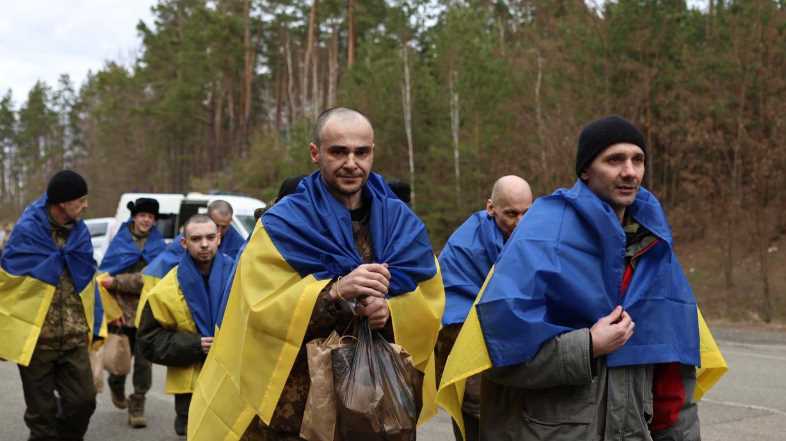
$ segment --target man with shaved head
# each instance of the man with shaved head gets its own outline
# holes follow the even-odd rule
[[[230,203],[224,200],[219,199],[211,202],[207,208],[207,214],[217,226],[219,235],[220,244],[218,252],[223,253],[236,260],[237,255],[245,241],[243,237],[238,233],[232,225],[233,215],[233,208]]]
[[[529,184],[519,176],[508,175],[500,178],[495,182],[490,197],[486,203],[486,209],[473,213],[449,238],[439,257],[439,261],[445,286],[446,302],[443,324],[438,343],[438,354],[443,366],[462,325],[489,271],[496,261],[505,241],[510,237],[517,224],[532,204],[533,198]],[[466,441],[478,440],[478,423],[480,407],[480,377],[473,377],[468,380],[462,410],[466,427]],[[461,439],[457,426],[453,425],[457,441]]]
[[[379,335],[402,346],[412,355],[423,381],[423,389],[399,390],[395,393],[413,398],[422,393],[422,414],[399,420],[400,427],[372,428],[370,420],[354,419],[351,427],[334,415],[335,430],[344,440],[359,439],[346,431],[383,431],[378,438],[415,432],[416,419],[424,420],[435,414],[433,352],[436,342],[445,295],[425,226],[392,191],[381,176],[372,172],[375,147],[373,128],[368,118],[354,109],[336,108],[323,112],[316,121],[309,155],[319,170],[302,179],[294,192],[266,210],[238,261],[220,331],[197,384],[189,414],[188,439],[195,441],[225,439],[294,441],[304,439],[304,416],[314,368],[309,365],[306,349],[308,342],[371,328]],[[348,378],[346,374],[336,373],[336,385]]]
[[[490,198],[486,201],[486,211],[489,217],[493,218],[497,226],[502,233],[505,239],[509,238],[521,218],[530,206],[532,204],[533,198],[529,184],[519,176],[511,175],[500,177],[494,184]]]

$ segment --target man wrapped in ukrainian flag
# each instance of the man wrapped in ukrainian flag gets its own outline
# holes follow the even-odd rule
[[[374,134],[369,120],[357,110],[336,107],[321,114],[316,123],[310,153],[320,170],[303,179],[295,193],[282,199],[263,215],[244,251],[240,255],[223,321],[196,385],[189,413],[188,439],[193,440],[298,440],[310,382],[305,346],[311,339],[327,337],[332,331],[346,333],[355,315],[366,317],[371,325],[411,353],[416,367],[424,376],[420,424],[435,414],[434,349],[444,305],[444,293],[441,278],[425,227],[408,207],[393,195],[381,176],[371,172],[374,154]]]
[[[81,175],[69,170],[62,170],[49,180],[46,194],[27,207],[16,224],[2,255],[0,280],[0,357],[18,364],[26,403],[25,421],[30,430],[30,440],[83,439],[96,405],[96,392],[88,356],[88,350],[94,327],[95,296],[92,283],[96,268],[89,232],[81,217],[87,206],[87,184]]]
[[[699,441],[700,437],[696,402],[726,371],[726,365],[701,316],[692,292],[674,252],[671,231],[657,198],[640,185],[644,176],[647,146],[641,133],[630,122],[615,116],[598,120],[583,128],[579,138],[576,168],[578,179],[572,189],[561,189],[535,202],[506,244],[471,310],[447,361],[439,393],[439,403],[460,421],[465,378],[483,371],[481,391],[480,440],[609,440],[614,439]]]

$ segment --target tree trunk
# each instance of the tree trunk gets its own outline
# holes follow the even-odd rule
[[[242,148],[241,154],[245,156],[249,139],[249,128],[251,115],[252,97],[252,83],[254,74],[253,69],[255,62],[256,49],[251,36],[251,21],[250,0],[245,0],[243,5],[244,23],[244,59],[242,105],[242,113],[241,126],[242,140],[241,144]]]
[[[449,73],[450,117],[451,115],[451,129],[454,152],[453,150],[456,205],[457,209],[461,209],[462,202],[461,191],[460,156],[459,144],[460,118],[460,107],[459,94],[457,89],[458,77],[458,73],[454,68]]]
[[[288,115],[289,120],[288,123],[288,128],[291,127],[298,113],[295,105],[294,98],[295,94],[294,89],[294,72],[292,60],[292,56],[289,32],[285,30],[285,47],[286,57],[287,79],[287,98],[289,110]]]
[[[408,147],[409,172],[411,192],[411,205],[414,211],[416,204],[415,169],[412,129],[411,89],[411,85],[410,70],[408,56],[408,43],[405,42],[401,49],[401,55],[403,62],[404,72],[404,78],[402,90],[402,100],[405,131]]]
[[[335,106],[336,100],[336,92],[338,80],[338,53],[339,49],[338,45],[339,41],[339,27],[335,25],[329,48],[328,57],[328,79],[327,102],[327,108],[331,108]]]
[[[546,188],[551,188],[551,172],[552,168],[548,161],[548,142],[545,135],[542,107],[541,93],[543,72],[543,58],[539,50],[536,49],[536,53],[538,70],[535,87],[536,120],[538,137],[539,137],[541,148],[541,167],[543,175],[543,181],[546,185]]]
[[[312,76],[312,96],[311,103],[312,117],[312,121],[316,121],[317,117],[319,116],[320,110],[320,95],[319,88],[320,84],[318,76],[319,64],[319,49],[313,51],[313,66],[311,70]]]
[[[348,27],[347,40],[347,66],[350,67],[354,64],[355,58],[355,54],[356,34],[354,18],[354,0],[347,0],[347,23]]]
[[[309,107],[307,98],[309,70],[312,60],[314,51],[317,15],[319,0],[314,0],[309,15],[306,46],[305,52],[303,58],[301,80],[301,99],[303,110],[303,115],[306,116],[309,112]],[[312,96],[312,101],[316,101],[316,96]],[[315,103],[311,103],[312,107]]]

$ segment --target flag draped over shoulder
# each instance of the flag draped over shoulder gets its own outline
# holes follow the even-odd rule
[[[575,329],[588,328],[620,304],[629,313],[637,326],[633,335],[623,347],[605,357],[609,367],[670,362],[699,366],[707,351],[700,352],[699,313],[690,286],[672,249],[671,232],[659,203],[651,193],[642,187],[627,213],[661,240],[641,257],[625,295],[621,295],[626,238],[615,212],[579,180],[572,189],[562,189],[537,201],[520,222],[489,275],[460,333],[447,362],[439,392],[439,401],[457,421],[461,418],[460,407],[466,378],[494,366],[505,366],[530,361],[545,342],[558,335]],[[701,341],[702,350],[708,344]]]
[[[107,275],[114,276],[121,273],[134,265],[141,259],[149,264],[160,254],[165,250],[166,246],[163,237],[154,225],[149,232],[142,250],[137,247],[130,229],[132,221],[130,220],[125,222],[119,227],[117,235],[113,238],[105,254],[99,267],[99,274],[97,278],[96,288],[100,294],[105,313],[105,319],[112,321],[122,316],[122,311],[119,305],[112,295],[104,288],[101,282]]]
[[[302,181],[296,193],[285,198],[266,212],[240,257],[233,281],[223,322],[196,387],[189,414],[189,440],[238,440],[255,414],[268,424],[301,346],[318,295],[331,279],[354,270],[362,261],[355,248],[349,211],[330,194],[320,174],[316,172]],[[372,173],[364,189],[370,203],[370,228],[375,262],[388,264],[392,276],[388,296],[396,342],[412,354],[416,367],[425,374],[421,423],[436,414],[433,348],[437,338],[444,301],[442,282],[425,227],[409,208],[391,193],[381,176]]]
[[[92,282],[96,268],[89,232],[83,221],[77,221],[62,249],[57,247],[52,237],[52,229],[46,207],[45,195],[26,208],[16,225],[5,247],[0,264],[0,333],[0,357],[25,366],[29,364],[44,321],[62,273],[67,270],[82,300],[88,325],[93,333],[95,300]]]
[[[219,252],[223,253],[235,260],[241,248],[246,241],[237,231],[233,226],[229,226],[221,238],[221,242],[219,248]]]
[[[142,258],[148,263],[152,262],[166,247],[163,237],[155,226],[151,228],[142,250],[139,249],[134,241],[130,228],[131,221],[129,220],[121,225],[116,236],[112,240],[99,267],[99,271],[114,276],[122,272],[135,264]]]
[[[219,252],[215,258],[206,284],[203,276],[197,269],[193,260],[187,253],[183,255],[179,264],[164,277],[150,292],[147,300],[153,317],[165,328],[198,334],[204,337],[213,336],[216,321],[224,312],[218,308],[233,263],[232,259]],[[168,366],[165,392],[171,394],[192,393],[201,369],[201,362],[187,366]]]
[[[190,255],[186,254],[182,257],[177,272],[177,280],[200,335],[204,337],[212,337],[223,312],[221,306],[223,302],[223,295],[234,261],[228,256],[219,252],[214,258],[209,276],[207,285]]]
[[[484,209],[471,215],[449,238],[439,257],[439,263],[442,274],[446,297],[445,310],[442,321],[443,325],[463,323],[489,271],[498,258],[504,244],[504,238],[495,221]]]
[[[186,252],[181,242],[183,235],[177,235],[169,245],[144,268],[143,275],[144,283],[135,319],[135,324],[138,328],[142,312],[149,294],[159,281],[173,268],[179,264],[181,258]]]

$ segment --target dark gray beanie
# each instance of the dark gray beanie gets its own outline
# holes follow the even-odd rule
[[[47,188],[47,202],[53,204],[71,201],[80,198],[88,193],[87,183],[82,176],[75,172],[70,170],[62,170],[55,174],[49,181]]]
[[[629,143],[639,146],[644,152],[646,157],[647,151],[646,144],[642,133],[634,126],[630,122],[619,116],[608,116],[589,123],[583,128],[580,134],[578,144],[576,162],[576,173],[578,177],[600,153],[610,146],[620,143]]]

